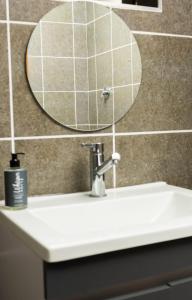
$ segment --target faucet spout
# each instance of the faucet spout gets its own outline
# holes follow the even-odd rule
[[[96,170],[96,174],[99,176],[102,176],[103,175],[115,165],[117,165],[120,160],[120,154],[118,153],[113,153],[111,157],[107,160],[102,163],[102,165],[98,166]]]
[[[105,187],[105,178],[104,174],[120,161],[120,154],[116,153],[113,153],[111,157],[108,160],[104,161],[104,144],[102,143],[92,143],[94,144],[87,143],[83,143],[82,146],[90,149],[90,176],[91,188],[91,192],[90,196],[97,197],[101,197],[106,196]]]

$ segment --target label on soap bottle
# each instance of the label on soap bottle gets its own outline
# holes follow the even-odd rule
[[[27,171],[24,169],[18,169],[16,170],[10,169],[5,171],[4,175],[5,181],[5,205],[14,207],[21,206],[26,206],[27,202]]]

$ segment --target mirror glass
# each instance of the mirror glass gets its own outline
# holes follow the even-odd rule
[[[32,34],[28,46],[26,57],[26,67],[29,84],[34,95],[40,105],[48,115],[61,124],[70,128],[83,131],[95,131],[109,126],[123,117],[133,104],[138,92],[141,81],[141,59],[139,49],[136,40],[126,24],[112,9],[98,3],[85,1],[67,1],[53,9],[41,19]]]

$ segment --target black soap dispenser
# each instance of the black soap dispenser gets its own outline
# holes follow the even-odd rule
[[[20,167],[20,160],[18,159],[18,155],[24,155],[24,153],[12,153],[12,158],[10,161],[10,168],[6,169],[4,172],[5,193],[5,205],[16,209],[21,209],[27,207],[27,170],[23,168]]]

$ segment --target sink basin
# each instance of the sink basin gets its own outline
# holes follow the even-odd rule
[[[2,209],[0,211],[0,221],[5,224],[32,249],[44,260],[51,262],[55,262],[73,259],[81,257],[125,249],[155,243],[192,236],[192,191],[185,189],[169,185],[163,182],[154,183],[122,188],[112,189],[107,191],[108,196],[103,198],[90,198],[87,193],[81,193],[61,195],[33,197],[29,198],[29,205],[27,209],[19,211],[13,211]]]

